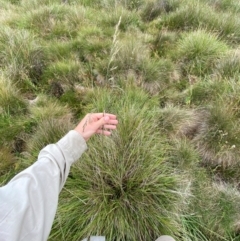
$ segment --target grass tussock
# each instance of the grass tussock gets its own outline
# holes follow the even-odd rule
[[[193,0],[195,1],[183,1],[180,7],[175,11],[165,16],[161,24],[167,25],[169,29],[179,29],[185,31],[191,31],[195,29],[202,28],[209,30],[207,31],[212,31],[216,32],[227,40],[231,43],[236,43],[239,39],[239,20],[237,15],[232,12],[221,12],[221,17],[219,17],[219,13],[215,12],[213,8],[207,4]]]
[[[85,22],[85,9],[83,8],[74,9],[74,8],[62,5],[54,5],[48,6],[44,6],[37,9],[37,10],[33,8],[32,11],[27,12],[23,17],[19,19],[17,24],[22,28],[34,30],[36,34],[43,38],[48,39],[53,39],[55,38],[59,40],[65,40],[77,36],[79,27]]]
[[[120,17],[120,15],[122,19],[120,24],[119,27],[120,30],[125,32],[126,31],[136,28],[142,27],[142,26],[139,15],[134,12],[135,11],[130,12],[130,11],[125,9],[121,7],[117,7],[112,10],[112,11],[107,13],[107,15],[105,11],[99,16],[101,17],[100,19],[98,18],[99,21],[101,21],[102,26],[115,28],[114,27],[118,22]]]
[[[47,119],[38,122],[38,124],[34,131],[35,134],[29,139],[29,137],[26,141],[26,151],[30,154],[29,161],[29,162],[33,162],[37,157],[41,149],[47,145],[51,143],[55,143],[62,137],[70,130],[73,129],[73,126],[70,118],[67,115],[67,117],[59,119],[50,117]]]
[[[23,87],[29,78],[36,82],[41,73],[44,66],[44,57],[41,53],[38,42],[33,35],[29,31],[25,30],[15,30],[8,27],[2,27],[0,30],[0,51],[1,49],[0,58],[0,65],[5,71],[9,78],[19,85],[19,86]]]
[[[192,198],[190,202],[189,209],[186,216],[182,215],[183,219],[182,220],[185,231],[184,236],[190,240],[222,240],[237,240],[238,236],[234,234],[234,227],[237,220],[236,210],[238,207],[239,192],[233,192],[234,188],[230,187],[226,188],[226,186],[222,183],[213,183],[210,179],[207,174],[201,171],[196,173],[195,173],[197,181],[193,183],[194,189]]]
[[[188,104],[191,104],[196,106],[201,105],[199,106],[205,105],[210,102],[210,103],[213,102],[219,98],[226,90],[230,88],[228,81],[220,80],[220,82],[218,78],[213,78],[211,79],[207,78],[204,80],[195,82],[194,85],[190,85],[186,90],[184,94],[184,97]]]
[[[167,142],[163,140],[159,132],[154,131],[156,123],[153,119],[153,109],[145,103],[147,95],[140,91],[136,93],[131,90],[126,90],[125,93],[115,93],[119,96],[111,100],[111,109],[117,109],[120,117],[121,126],[112,138],[96,137],[90,145],[92,151],[87,153],[84,157],[82,162],[78,162],[74,167],[72,173],[72,177],[67,184],[62,197],[68,197],[68,205],[62,205],[58,213],[61,217],[61,222],[56,221],[55,225],[59,232],[52,232],[52,238],[63,238],[67,239],[71,235],[74,241],[90,235],[100,235],[105,234],[108,239],[113,240],[151,240],[163,233],[171,233],[174,235],[177,231],[172,228],[177,226],[178,216],[176,210],[179,210],[180,199],[187,198],[179,196],[180,185],[184,180],[173,174],[167,163],[167,152],[168,146]],[[72,182],[75,182],[76,176],[80,177],[77,190],[73,187]],[[95,98],[92,102],[102,104],[95,92]],[[70,214],[73,207],[78,209],[77,215]],[[145,113],[146,107],[150,113],[143,119],[142,117]],[[133,105],[132,102],[135,98],[140,100]],[[162,148],[157,147],[154,143],[161,143]],[[101,93],[104,99],[108,97],[108,95]],[[168,205],[170,200],[171,205]],[[119,104],[119,97],[121,100]]]
[[[215,35],[210,33],[203,30],[199,30],[184,34],[178,43],[175,55],[179,62],[184,73],[199,76],[206,75],[207,73],[211,73],[211,71],[214,66],[216,59],[224,55],[224,53],[228,50],[228,46],[223,42],[218,39]]]
[[[106,0],[102,1],[84,0],[78,1],[0,0],[0,160],[0,184],[5,185],[11,177],[34,161],[37,157],[41,148],[50,143],[54,143],[76,124],[87,113],[104,111],[117,114],[119,121],[118,127],[111,137],[96,136],[88,142],[89,149],[73,167],[59,200],[60,204],[49,240],[80,240],[91,235],[104,235],[108,241],[137,240],[152,241],[162,234],[172,234],[177,240],[200,241],[239,241],[239,147],[240,87],[239,82],[240,6],[238,0],[182,0],[140,0],[122,1]]]
[[[188,175],[188,183],[186,189],[187,191],[187,188],[191,189],[192,182],[194,178],[193,177],[192,175],[194,170],[198,170],[198,166],[201,162],[201,158],[198,152],[194,146],[189,139],[182,136],[182,138],[180,139],[173,139],[172,142],[172,147],[170,159],[171,163],[178,171],[178,172],[182,172],[186,175]],[[190,173],[189,170],[192,170]],[[186,174],[189,173],[190,175]],[[191,194],[190,190],[189,193]]]
[[[177,107],[170,105],[171,106],[167,106],[159,111],[159,129],[171,136],[187,137],[189,139],[193,139],[200,132],[203,127],[204,119],[205,119],[207,115],[206,111],[200,109],[198,110],[191,110],[181,109]]]
[[[152,42],[153,46],[153,52],[158,54],[161,57],[166,56],[164,55],[169,54],[169,49],[170,49],[174,48],[179,37],[179,34],[173,31],[170,31],[166,29],[162,29],[160,32],[159,30]]]
[[[135,70],[139,69],[140,65],[142,65],[145,58],[149,55],[149,51],[148,48],[131,36],[129,36],[126,38],[118,41],[114,51],[113,52],[112,61],[110,61],[110,68],[113,72],[114,74],[114,70],[119,71],[132,69]],[[140,36],[138,37],[142,37],[144,36]]]
[[[23,139],[24,133],[28,133],[31,132],[31,131],[33,124],[29,118],[23,118],[23,116],[17,116],[19,117],[13,116],[8,115],[10,114],[1,114],[0,119],[0,144],[2,147],[6,147],[10,150],[13,155],[17,155],[18,154],[24,150],[24,144],[25,146]]]
[[[21,6],[25,11],[29,10],[36,9],[40,6],[40,7],[44,6],[48,6],[53,4],[57,4],[62,3],[57,0],[51,0],[53,1],[45,0],[41,1],[37,0],[23,0],[19,1],[19,2]],[[14,1],[16,0],[12,0]]]
[[[219,59],[219,62],[217,63],[215,72],[223,78],[232,78],[237,80],[239,77],[240,70],[239,67],[240,59],[240,55],[239,50],[235,50],[233,51],[229,51],[223,58]]]
[[[213,0],[209,1],[205,1],[211,6],[215,8],[214,9],[217,11],[223,11],[223,13],[226,9],[231,12],[238,13],[239,13],[240,9],[240,5],[238,1],[224,0]]]
[[[5,147],[2,147],[0,150],[1,163],[0,164],[1,175],[2,175],[9,171],[12,167],[14,163],[14,156],[11,152],[9,148]]]
[[[49,98],[46,96],[42,95],[42,96],[35,97],[37,98],[31,102],[30,110],[31,118],[32,118],[36,121],[40,121],[45,120],[49,118],[64,118],[68,116],[70,119],[71,117],[71,113],[65,104],[65,106],[64,106],[58,101],[54,99]]]
[[[220,102],[217,103],[209,109],[209,114],[205,121],[205,127],[198,136],[195,137],[194,141],[199,151],[203,158],[203,161],[208,165],[218,167],[223,170],[226,170],[226,177],[229,178],[238,177],[239,164],[238,157],[239,155],[237,146],[239,145],[238,121],[233,111],[227,106],[224,103]]]
[[[2,115],[6,113],[12,115],[16,115],[23,114],[27,112],[27,103],[20,94],[16,87],[12,84],[10,80],[3,75],[1,75],[0,78],[0,112]]]
[[[168,1],[158,0],[152,0],[146,2],[144,7],[143,7],[141,15],[144,21],[151,21],[165,13],[168,13],[172,11],[176,8],[176,2],[167,0]]]
[[[3,145],[0,149],[0,156],[1,160],[0,167],[0,185],[2,186],[8,182],[14,173],[16,165],[16,159],[13,153],[12,152],[11,148],[4,146]]]
[[[173,63],[171,61],[163,59],[160,59],[156,61],[151,61],[151,60],[144,62],[141,67],[142,71],[142,79],[143,87],[148,91],[153,94],[164,90],[168,85],[171,79],[171,74],[173,73],[174,69]]]
[[[73,85],[75,82],[79,82],[81,79],[82,74],[81,69],[81,65],[79,62],[75,61],[61,61],[54,63],[44,70],[42,78],[45,82],[59,82],[63,84],[73,86]]]

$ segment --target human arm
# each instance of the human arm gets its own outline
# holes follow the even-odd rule
[[[111,134],[108,130],[102,131],[103,126],[110,130],[115,129],[117,124],[116,116],[108,114],[104,117],[102,113],[90,114],[89,122],[86,125],[86,117],[79,123],[75,129],[71,131],[55,144],[47,145],[39,154],[38,160],[32,165],[14,177],[7,185],[0,188],[0,241],[21,241],[25,240],[32,241],[44,241],[48,238],[57,208],[58,198],[59,193],[64,185],[68,175],[71,166],[82,154],[87,148],[86,142],[94,133],[101,133],[107,135]]]

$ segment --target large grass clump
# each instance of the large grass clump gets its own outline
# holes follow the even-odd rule
[[[186,74],[190,74],[200,76],[207,75],[205,74],[210,73],[215,64],[216,59],[222,56],[227,51],[228,47],[225,43],[219,40],[215,35],[210,33],[203,30],[199,30],[184,34],[178,43],[175,55],[179,62],[181,66],[182,71]]]
[[[180,180],[167,163],[168,159],[167,151],[168,145],[159,132],[155,132],[156,124],[153,118],[154,108],[146,103],[148,96],[140,90],[134,93],[131,89],[123,92],[113,91],[114,96],[111,100],[110,110],[117,109],[121,125],[111,138],[95,137],[90,144],[90,151],[85,154],[81,162],[77,162],[71,173],[71,177],[67,183],[62,195],[62,202],[55,225],[57,229],[52,232],[52,241],[57,238],[77,240],[92,235],[105,235],[110,240],[153,240],[161,234],[168,233],[173,235],[178,232],[175,228],[179,221],[178,213],[183,205],[182,198],[179,194],[184,179]],[[98,91],[94,93],[95,98],[91,101],[96,104],[95,108],[101,108],[104,103],[108,106],[108,92]],[[147,117],[145,114],[148,108]]]
[[[17,89],[13,84],[6,76],[2,75],[0,75],[0,113],[3,114],[5,113],[13,115],[22,114],[26,113],[27,111],[27,103],[23,98]]]
[[[0,65],[5,72],[11,80],[18,84],[19,87],[24,88],[32,88],[32,83],[36,84],[41,76],[43,69],[45,65],[45,61],[43,52],[39,46],[38,41],[32,33],[26,30],[15,30],[8,27],[1,27],[0,32],[0,51],[1,49],[0,58]]]
[[[223,78],[232,78],[237,80],[239,79],[240,69],[239,67],[240,59],[239,51],[237,50],[233,50],[235,51],[229,51],[225,56],[220,59],[219,60],[216,66],[216,68],[215,72]]]
[[[184,31],[192,31],[199,28],[203,28],[209,30],[207,31],[212,31],[216,32],[220,35],[225,37],[230,43],[235,43],[239,41],[240,32],[239,31],[239,24],[240,24],[238,16],[232,12],[221,12],[219,13],[215,11],[215,9],[207,4],[204,4],[200,1],[195,1],[197,0],[192,1],[186,0],[187,1],[182,1],[181,6],[174,11],[170,14],[166,14],[162,20],[162,25],[167,25],[169,29],[180,29]],[[221,17],[218,16],[221,15]]]
[[[189,210],[187,210],[186,214],[182,216],[182,220],[183,226],[185,231],[183,236],[188,240],[196,241],[201,240],[205,241],[212,240],[217,240],[221,241],[228,240],[239,240],[238,229],[237,225],[239,217],[239,214],[237,210],[239,207],[239,193],[236,188],[230,185],[229,186],[222,182],[217,181],[212,183],[211,179],[208,176],[203,170],[199,169],[194,173],[197,181],[192,182],[194,189],[192,198],[190,198],[189,206]]]

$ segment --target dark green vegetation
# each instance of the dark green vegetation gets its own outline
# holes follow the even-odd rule
[[[180,241],[240,241],[240,194],[239,190],[240,172],[240,15],[240,4],[238,0],[119,0],[70,0],[66,1],[56,0],[0,0],[0,184],[4,185],[14,175],[35,161],[40,150],[49,143],[55,142],[76,124],[87,112],[111,112],[117,115],[120,123],[117,129],[110,138],[96,136],[88,142],[89,149],[72,168],[69,178],[60,196],[58,211],[49,240],[54,241],[64,240],[77,241],[91,235],[105,235],[108,241],[152,241],[162,234],[170,234]]]

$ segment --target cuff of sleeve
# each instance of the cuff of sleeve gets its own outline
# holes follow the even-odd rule
[[[87,145],[84,139],[77,131],[73,130],[71,130],[61,139],[56,143],[63,149],[61,150],[66,150],[72,157],[73,158],[73,162],[77,160],[78,160],[85,150],[87,150]]]

